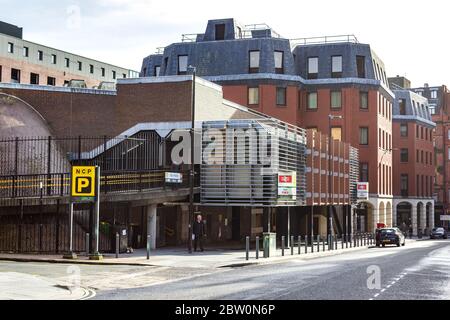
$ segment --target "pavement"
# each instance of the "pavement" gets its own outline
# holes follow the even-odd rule
[[[284,257],[280,248],[267,259],[263,258],[263,251],[259,252],[259,259],[256,259],[256,251],[252,250],[249,254],[249,260],[246,260],[246,254],[245,250],[206,249],[204,252],[196,252],[189,254],[185,248],[158,249],[152,251],[149,261],[146,258],[146,250],[137,250],[132,254],[121,254],[118,258],[110,254],[104,255],[104,260],[98,261],[90,261],[86,255],[81,255],[75,260],[71,260],[63,259],[62,255],[13,254],[0,254],[0,261],[31,262],[39,262],[73,264],[105,265],[144,266],[192,268],[218,268],[239,267],[251,265],[261,265],[281,262],[295,259],[307,260],[311,259],[367,249],[369,245],[350,248],[351,247],[342,249],[342,243],[338,242],[337,250],[327,251],[323,251],[322,243],[317,251],[317,242],[314,246],[314,253],[311,252],[311,247],[308,248],[308,254],[305,253],[305,248],[302,246],[298,255],[298,247],[294,247],[294,255],[291,254],[291,248],[286,248]]]

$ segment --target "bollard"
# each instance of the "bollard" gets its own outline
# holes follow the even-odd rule
[[[89,256],[90,247],[89,245],[90,237],[89,233],[86,233],[85,244],[86,255]]]
[[[120,241],[119,237],[119,233],[116,233],[116,243],[115,241],[116,248],[115,253],[116,251],[116,259],[119,258]]]
[[[291,251],[291,255],[294,255],[294,243],[295,239],[294,241],[294,236],[291,236],[291,242],[290,240],[291,244],[290,242]]]
[[[321,236],[317,235],[317,252],[320,252],[320,237]]]
[[[256,258],[258,261],[259,257],[259,236],[256,236]]]
[[[298,236],[298,253],[300,256],[301,252],[301,236]]]
[[[332,250],[331,249],[331,244],[330,246],[331,239],[331,235],[328,235],[327,238],[328,251]]]
[[[360,236],[360,246],[362,247],[363,246],[363,242],[364,236],[362,233]]]
[[[348,234],[346,234],[344,235],[345,239],[345,248],[348,249]]]
[[[248,235],[246,238],[246,259],[248,262],[249,258],[250,242],[250,238]]]
[[[150,258],[150,254],[151,242],[151,235],[147,235],[147,260],[151,259]]]
[[[364,246],[367,246],[367,233],[365,233],[364,236]]]
[[[311,236],[311,253],[314,253],[314,236]]]
[[[305,254],[309,253],[308,252],[308,237],[306,234],[305,239]]]
[[[324,253],[326,250],[325,237],[322,238],[321,236],[323,250]]]
[[[282,236],[282,255],[284,258],[285,252],[284,254],[285,248],[285,236]]]
[[[341,236],[341,248],[343,251],[344,247],[344,237],[346,236],[342,235]]]
[[[338,250],[338,237],[339,236],[335,235],[335,250]]]

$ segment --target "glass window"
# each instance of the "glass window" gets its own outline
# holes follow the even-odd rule
[[[369,182],[369,164],[367,163],[361,163],[360,166],[360,182]]]
[[[90,73],[93,74],[94,72],[94,67],[91,63],[90,68]]]
[[[357,72],[358,78],[365,78],[365,56],[358,56],[356,57],[357,67]]]
[[[360,92],[360,108],[364,110],[367,110],[368,108],[368,92]]]
[[[30,76],[30,84],[35,85],[39,85],[39,74],[31,73]]]
[[[115,79],[116,79],[116,71],[112,71],[112,78]]]
[[[308,92],[308,96],[307,107],[309,109],[317,109],[318,105],[317,92],[310,92],[309,94]]]
[[[38,59],[39,61],[43,61],[43,51],[39,50],[38,53]]]
[[[341,91],[331,91],[331,108],[334,109],[339,109],[341,108],[342,100],[341,95]]]
[[[400,133],[401,137],[408,137],[408,125],[406,123],[402,123],[401,125],[400,123]]]
[[[408,149],[401,149],[401,153],[400,158],[401,162],[406,163],[408,162]]]
[[[20,83],[21,79],[21,70],[12,68],[11,71],[11,82],[14,83]]]
[[[80,61],[78,61],[78,70],[81,71],[82,71],[82,62]]]
[[[334,78],[338,78],[342,77],[342,56],[333,56],[332,59],[332,77]]]
[[[249,54],[249,72],[251,73],[255,73],[259,72],[260,60],[260,51],[250,51]]]
[[[409,178],[407,174],[401,174],[401,179],[400,183],[401,193],[402,196],[408,196],[409,191],[408,184],[409,184],[408,181]]]
[[[215,40],[217,41],[224,40],[225,38],[225,24],[216,24],[215,27]]]
[[[308,79],[317,79],[318,75],[318,64],[319,60],[318,57],[312,57],[308,58]]]
[[[23,47],[23,56],[25,57],[29,57],[29,48],[27,47]]]
[[[10,42],[8,44],[8,53],[14,53],[14,44]]]
[[[360,145],[367,145],[369,144],[368,135],[368,128],[366,127],[361,127],[359,131],[360,131],[360,138],[359,136]]]
[[[156,77],[160,76],[161,67],[159,66],[155,66],[155,75]]]
[[[437,99],[437,92],[438,91],[435,90],[431,91],[431,99]]]
[[[179,75],[183,75],[187,74],[188,62],[188,56],[186,55],[181,55],[179,56],[178,57],[178,73]]]
[[[340,127],[332,127],[331,130],[331,137],[335,140],[342,141],[342,128]]]
[[[280,51],[275,51],[274,53],[275,67],[275,71],[277,74],[281,74],[284,73],[284,52]]]
[[[48,77],[47,80],[47,85],[52,86],[56,86],[56,78],[52,77]]]
[[[406,100],[404,99],[400,99],[399,102],[399,109],[400,115],[406,115]]]
[[[276,90],[276,104],[280,106],[285,106],[286,104],[286,88],[282,87],[278,87]]]
[[[65,62],[66,68],[69,68],[70,66],[70,59],[69,58],[65,58]]]
[[[105,68],[101,68],[102,77],[106,77],[105,76],[106,73]]]
[[[54,54],[52,54],[51,57],[51,62],[52,64],[56,64],[57,62],[57,56]]]
[[[259,103],[259,88],[255,87],[253,88],[248,88],[248,104],[251,105],[258,105]]]

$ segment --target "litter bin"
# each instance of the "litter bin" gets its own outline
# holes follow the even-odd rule
[[[276,233],[263,233],[263,243],[264,257],[266,258],[268,258],[272,255],[270,254],[275,254],[276,250]]]

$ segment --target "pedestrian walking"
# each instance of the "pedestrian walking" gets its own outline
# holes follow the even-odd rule
[[[200,247],[200,251],[202,252],[204,251],[203,240],[206,234],[205,233],[205,228],[203,220],[201,215],[197,215],[196,221],[195,221],[193,226],[194,246],[194,252],[196,252],[198,247]]]

